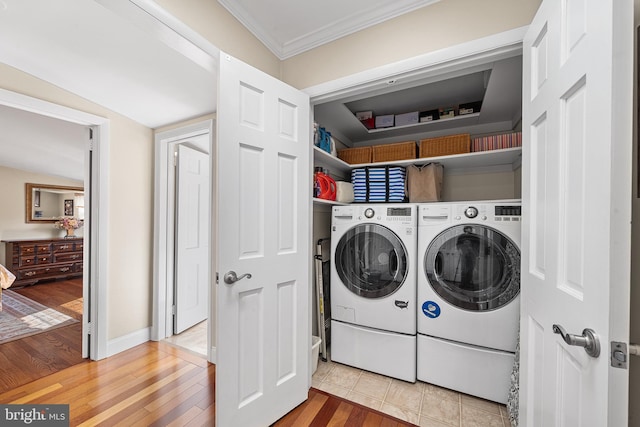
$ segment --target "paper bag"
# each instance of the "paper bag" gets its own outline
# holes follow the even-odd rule
[[[410,165],[406,169],[406,195],[411,203],[431,202],[440,201],[443,181],[443,165],[439,163],[430,163],[423,166]]]

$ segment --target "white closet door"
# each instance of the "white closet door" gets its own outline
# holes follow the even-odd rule
[[[520,418],[520,426],[622,426],[627,424],[628,398],[628,372],[626,368],[610,366],[611,341],[628,342],[629,324],[630,254],[633,56],[633,1],[627,0],[544,0],[524,39],[523,146],[523,221]],[[581,347],[567,344],[553,325],[560,325],[568,334],[581,335],[586,327],[596,332],[601,348],[599,356],[591,356]]]
[[[217,298],[217,316],[216,416],[218,426],[268,426],[307,399],[311,342],[310,315],[311,212],[310,109],[308,96],[226,54],[222,54],[220,60],[217,173],[218,191],[218,263],[219,279]],[[236,274],[237,280],[224,280]]]

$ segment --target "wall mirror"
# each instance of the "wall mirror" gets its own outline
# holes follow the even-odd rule
[[[63,186],[31,183],[26,183],[26,223],[52,223],[61,217],[66,216],[72,216],[80,219],[84,219],[84,187]]]

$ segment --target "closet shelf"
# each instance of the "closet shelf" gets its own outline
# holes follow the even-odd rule
[[[382,128],[367,129],[368,134],[388,133],[390,135],[398,134],[398,136],[406,134],[406,129],[413,128],[412,131],[427,131],[430,126],[433,127],[444,128],[459,127],[465,125],[476,123],[476,118],[480,116],[480,113],[470,113],[472,114],[460,115],[449,118],[444,118],[426,122],[421,122],[407,125]]]
[[[335,157],[314,146],[314,162],[315,166],[319,166],[326,167],[330,170],[336,170],[345,173],[349,173],[352,169],[370,166],[381,166],[392,165],[397,166],[422,165],[433,162],[437,162],[442,163],[446,172],[457,171],[469,171],[495,168],[508,166],[513,169],[520,165],[522,151],[522,147],[468,153],[435,157],[414,159],[399,161],[358,164],[349,164]]]
[[[313,203],[317,205],[347,205],[347,203],[343,203],[329,200],[317,198],[314,197],[313,199]]]

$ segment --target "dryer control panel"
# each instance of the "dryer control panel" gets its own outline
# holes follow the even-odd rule
[[[516,222],[520,222],[521,212],[521,206],[518,204],[474,204],[472,202],[468,204],[458,204],[455,206],[453,218],[454,221],[465,221],[474,220],[474,222],[507,222],[511,221]]]

